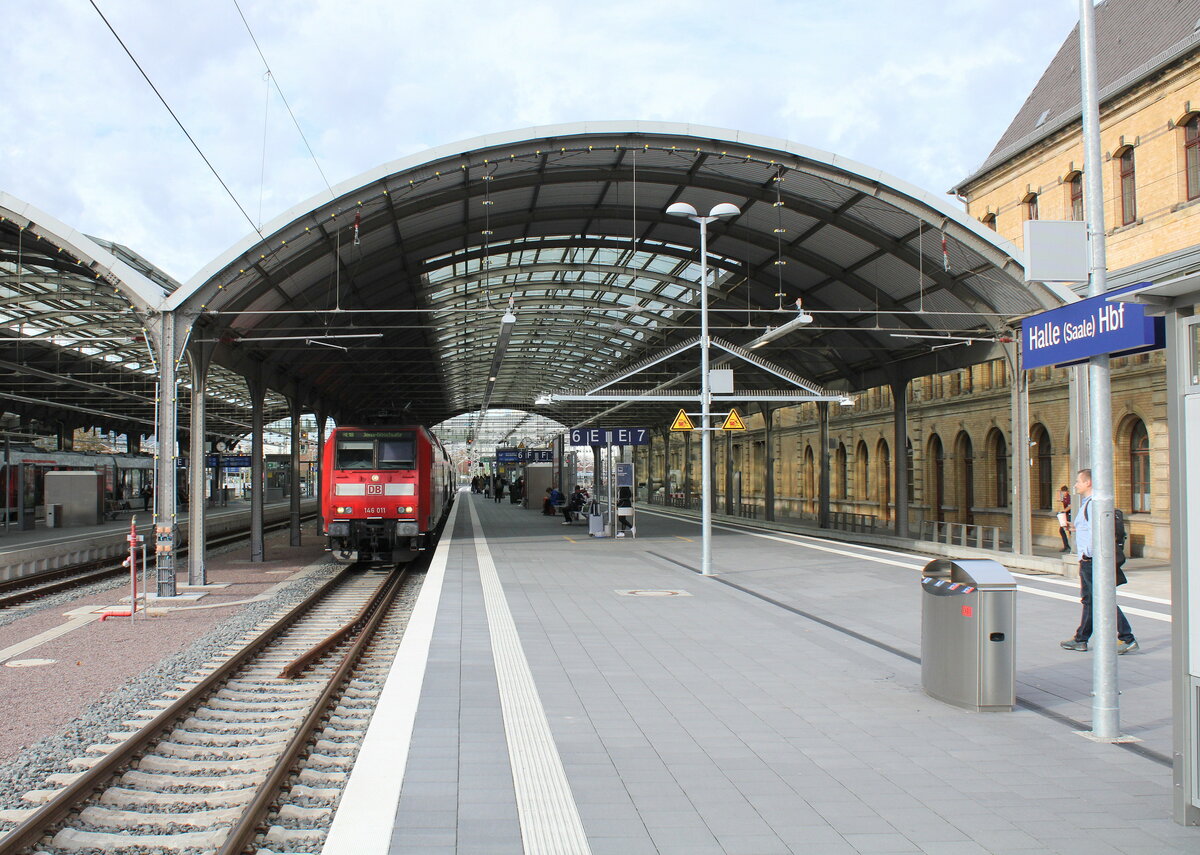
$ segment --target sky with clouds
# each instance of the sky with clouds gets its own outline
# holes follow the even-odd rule
[[[690,123],[747,131],[839,153],[940,195],[984,160],[1077,20],[1078,0],[689,0],[533,0],[438,2],[423,0],[239,0],[240,6],[329,183],[334,185],[389,161],[490,132],[582,120],[646,120]],[[248,222],[184,136],[90,3],[83,0],[0,1],[6,39],[0,62],[8,86],[0,108],[0,188],[83,232],[123,243],[183,281],[252,230]],[[94,0],[254,222],[266,222],[326,187],[280,98],[233,0]]]

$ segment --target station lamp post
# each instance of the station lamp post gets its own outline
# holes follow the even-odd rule
[[[708,280],[707,261],[707,227],[709,223],[725,218],[741,215],[740,208],[730,203],[720,203],[712,207],[707,216],[700,216],[694,206],[677,201],[665,210],[668,215],[686,217],[699,225],[700,237],[700,293],[699,298],[701,321],[700,349],[701,391],[701,411],[700,420],[702,459],[702,528],[701,574],[706,576],[713,575],[711,561],[712,489],[711,456],[711,427],[710,422],[711,394],[709,370],[709,345],[707,301]]]

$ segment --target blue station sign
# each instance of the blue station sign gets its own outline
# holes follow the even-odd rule
[[[1115,290],[1030,317],[1022,321],[1022,361],[1025,369],[1080,362],[1097,355],[1121,355],[1165,347],[1165,329],[1162,317],[1147,317],[1142,304],[1110,301],[1113,295],[1143,287],[1144,283]]]
[[[224,455],[208,454],[206,457],[206,468],[216,468],[219,459],[222,469],[230,469],[249,468],[252,464],[250,455]]]
[[[504,465],[509,465],[540,462],[553,462],[553,449],[501,448],[496,448],[496,463]]]
[[[650,441],[650,432],[648,428],[575,428],[570,431],[570,445],[575,446],[606,446],[610,445],[627,446],[648,445]]]

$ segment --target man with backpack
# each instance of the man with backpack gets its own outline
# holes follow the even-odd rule
[[[1080,561],[1080,579],[1082,611],[1081,621],[1072,638],[1061,642],[1060,646],[1064,649],[1083,652],[1087,650],[1092,631],[1092,528],[1089,516],[1089,510],[1092,503],[1092,481],[1090,468],[1078,471],[1075,488],[1081,500],[1072,527],[1076,536],[1076,546]],[[1135,650],[1139,647],[1127,618],[1117,606],[1118,655]],[[1114,520],[1116,543],[1115,560],[1118,585],[1127,581],[1121,568],[1124,561],[1123,547],[1125,534],[1123,520],[1118,510]]]

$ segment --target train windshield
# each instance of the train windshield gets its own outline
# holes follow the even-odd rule
[[[411,469],[416,467],[416,446],[414,437],[410,432],[391,438],[381,438],[378,443],[378,468],[383,469]]]
[[[341,439],[337,442],[335,468],[340,469],[370,469],[374,467],[374,442],[370,440],[357,440]]]

